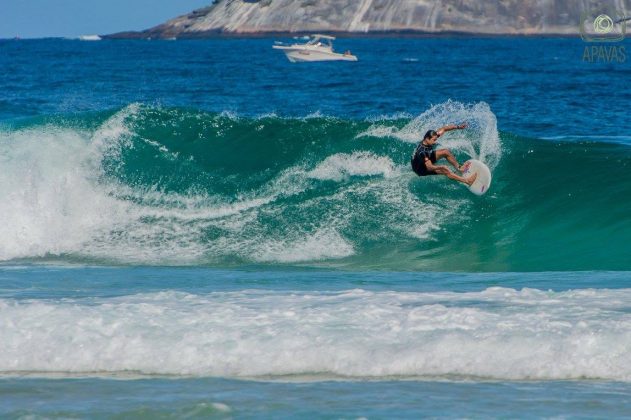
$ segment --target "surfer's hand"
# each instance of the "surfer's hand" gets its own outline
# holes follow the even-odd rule
[[[455,126],[459,129],[463,129],[468,127],[468,124],[466,123],[462,123],[462,124]]]

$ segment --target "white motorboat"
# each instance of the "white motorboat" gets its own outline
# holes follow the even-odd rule
[[[301,44],[282,45],[274,45],[272,48],[282,50],[285,54],[290,62],[304,62],[327,61],[358,61],[357,57],[353,55],[348,50],[344,53],[337,53],[333,51],[332,41],[335,40],[335,37],[326,35],[316,34],[310,36],[309,42]]]
[[[100,41],[102,38],[98,35],[81,35],[80,37],[79,35],[79,40],[84,41]]]

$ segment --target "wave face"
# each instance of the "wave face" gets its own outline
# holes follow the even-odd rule
[[[469,377],[518,380],[529,379],[586,379],[631,380],[631,362],[628,349],[631,344],[631,318],[628,305],[631,289],[590,289],[559,292],[494,287],[482,291],[465,293],[437,292],[432,293],[354,290],[331,292],[290,292],[253,290],[196,294],[168,291],[109,298],[76,298],[29,300],[0,299],[0,312],[4,325],[0,333],[0,372],[4,374],[26,373],[105,374],[124,372],[158,374],[233,377],[255,377],[297,375],[315,375],[327,377]]]
[[[274,115],[246,117],[184,109],[165,109],[132,104],[116,112],[27,120],[0,127],[0,215],[0,260],[57,260],[115,264],[200,265],[223,266],[297,264],[359,269],[512,271],[533,270],[631,269],[631,263],[624,251],[630,234],[631,184],[624,182],[631,167],[631,148],[617,141],[545,140],[521,137],[507,132],[498,133],[495,115],[485,103],[467,105],[451,101],[435,106],[417,117],[403,115],[360,121],[317,115],[300,118],[285,118]],[[418,178],[409,169],[409,158],[415,144],[426,130],[457,121],[469,121],[470,129],[444,135],[441,146],[451,148],[460,161],[476,156],[492,168],[494,179],[490,192],[481,198],[443,177]]]

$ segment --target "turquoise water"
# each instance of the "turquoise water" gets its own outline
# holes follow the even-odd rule
[[[629,386],[623,383],[539,382],[435,382],[427,381],[297,382],[241,381],[222,379],[154,379],[118,380],[59,379],[53,380],[24,379],[8,383],[0,379],[0,394],[10,402],[3,404],[0,414],[20,418],[35,410],[21,408],[39,406],[38,411],[50,417],[129,418],[204,418],[265,417],[302,418],[306,417],[327,418],[360,418],[367,415],[373,418],[448,417],[547,417],[559,416],[586,419],[595,417],[628,418]]]
[[[629,241],[631,141],[623,122],[628,114],[629,63],[582,63],[583,43],[575,39],[501,39],[340,39],[339,44],[361,57],[359,62],[292,65],[270,48],[272,39],[169,42],[121,41],[83,42],[68,40],[0,41],[0,169],[0,416],[5,417],[323,417],[327,418],[454,417],[629,417],[631,308]],[[466,120],[471,128],[441,137],[461,162],[473,156],[486,162],[495,175],[490,192],[480,198],[444,178],[417,178],[409,168],[409,157],[424,131]]]

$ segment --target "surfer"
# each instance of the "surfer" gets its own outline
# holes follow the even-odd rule
[[[423,139],[416,148],[412,156],[411,162],[413,170],[418,176],[437,175],[444,175],[451,179],[453,179],[468,185],[472,185],[477,175],[476,173],[467,178],[460,176],[453,172],[446,165],[436,165],[437,160],[445,158],[457,171],[463,172],[466,168],[460,166],[451,152],[447,149],[434,150],[439,137],[446,132],[458,129],[463,129],[467,127],[466,123],[458,125],[453,124],[443,127],[436,131],[432,130],[427,131]]]

